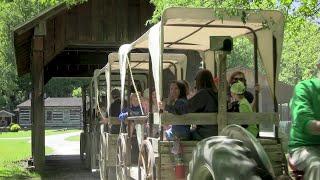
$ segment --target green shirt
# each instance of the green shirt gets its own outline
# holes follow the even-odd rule
[[[239,110],[240,114],[242,112],[253,112],[252,108],[250,104],[247,100],[246,98],[241,98],[243,99],[239,100]],[[249,132],[253,134],[254,137],[257,137],[258,131],[259,131],[256,125],[248,125],[248,127],[246,128]]]
[[[308,132],[307,125],[313,120],[320,120],[320,79],[316,78],[317,79],[312,79],[303,81],[297,84],[294,90],[294,94],[290,102],[290,106],[292,118],[292,122],[290,134],[289,146],[289,150],[302,146],[320,145],[320,135],[313,135]]]

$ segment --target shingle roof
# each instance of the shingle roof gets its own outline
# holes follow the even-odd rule
[[[45,99],[45,107],[67,107],[82,106],[82,99],[80,98],[67,97],[61,98],[52,98],[48,97],[50,98]],[[31,101],[30,99],[22,103],[17,106],[18,108],[21,107],[31,107]]]
[[[15,116],[15,115],[7,111],[3,110],[1,110],[0,113],[0,117],[10,117]]]

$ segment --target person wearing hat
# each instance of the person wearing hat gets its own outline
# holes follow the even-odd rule
[[[304,179],[320,180],[320,76],[319,72],[320,68],[320,56],[317,65],[317,77],[299,82],[295,87],[293,95],[289,105],[291,110],[292,123],[290,131],[290,135],[288,147],[289,151],[289,162],[294,165],[296,169],[304,172]]]
[[[230,92],[231,90],[231,96],[238,102],[239,106],[239,112],[253,112],[252,108],[250,104],[247,99],[246,99],[244,94],[246,90],[246,88],[243,82],[239,81],[231,85]],[[254,137],[258,137],[257,136],[259,132],[257,125],[243,125]]]

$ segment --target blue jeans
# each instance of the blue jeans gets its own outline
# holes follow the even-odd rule
[[[190,126],[180,125],[174,125],[169,129],[165,132],[165,133],[167,140],[171,140],[169,141],[175,140],[175,138],[179,138],[181,140],[190,140]]]

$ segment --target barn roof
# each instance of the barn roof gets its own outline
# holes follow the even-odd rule
[[[134,0],[123,0],[119,1],[107,0],[89,0],[85,2],[68,8],[65,3],[61,3],[44,11],[35,17],[15,28],[13,33],[15,54],[18,75],[21,76],[30,72],[30,64],[33,51],[37,52],[39,47],[34,45],[38,37],[40,37],[40,45],[43,40],[43,45],[40,46],[40,50],[43,51],[43,62],[45,83],[52,77],[91,77],[93,73],[94,69],[101,69],[107,62],[108,53],[116,52],[121,44],[132,41],[148,30],[145,23],[152,15],[154,8],[148,1]]]
[[[27,73],[30,72],[30,56],[32,47],[32,38],[34,34],[34,30],[37,25],[41,22],[45,21],[49,18],[51,18],[61,12],[67,10],[67,7],[65,3],[61,3],[53,7],[49,8],[33,18],[26,22],[17,26],[13,31],[14,35],[14,45],[17,68],[18,75],[22,75]]]
[[[69,97],[57,98],[52,98],[48,97],[50,98],[45,99],[45,107],[71,107],[82,106],[82,99],[80,98]],[[30,99],[22,103],[17,106],[18,108],[23,107],[31,107],[31,101]]]

